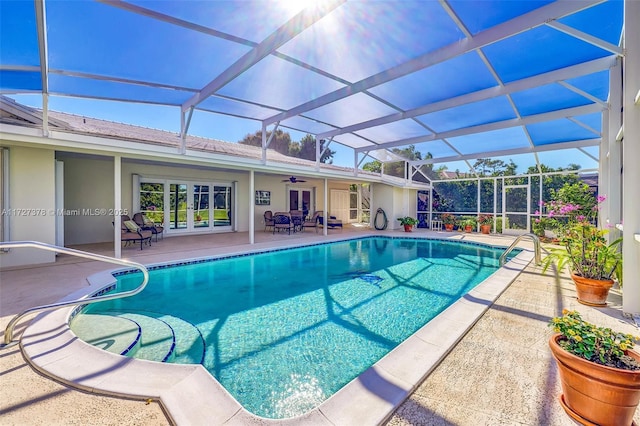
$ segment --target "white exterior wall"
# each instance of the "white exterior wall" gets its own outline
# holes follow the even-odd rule
[[[55,154],[53,150],[11,146],[9,153],[9,223],[10,237],[12,241],[37,241],[51,244],[55,244]],[[0,267],[5,267],[54,262],[55,253],[36,249],[27,249],[21,248],[0,254]],[[27,214],[27,210],[35,212]]]
[[[407,216],[416,217],[417,209],[417,190],[413,189],[406,189],[394,187],[383,184],[372,184],[373,200],[373,204],[371,208],[372,217],[374,217],[378,208],[382,208],[385,212],[388,219],[388,230],[398,230],[402,228],[397,218]]]
[[[623,157],[625,165],[623,171],[622,185],[623,191],[623,212],[622,217],[624,221],[623,230],[623,311],[630,314],[640,315],[640,197],[638,197],[638,182],[640,182],[640,127],[640,105],[634,102],[640,91],[640,30],[640,2],[633,0],[625,0],[625,44],[624,73],[623,120],[624,124]]]
[[[113,216],[105,214],[90,214],[100,209],[113,210],[114,206],[114,185],[113,180],[114,166],[112,158],[92,159],[58,155],[58,160],[64,161],[64,209],[69,213],[64,216],[65,226],[65,245],[72,245],[113,241],[114,237],[113,224]]]

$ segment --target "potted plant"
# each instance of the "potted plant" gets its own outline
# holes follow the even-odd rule
[[[446,231],[450,232],[452,231],[454,226],[456,225],[457,221],[456,217],[453,214],[449,213],[443,213],[441,216],[441,220],[445,227]]]
[[[491,228],[493,224],[493,215],[484,214],[480,214],[477,219],[480,226],[481,233],[485,234],[489,234],[491,230]]]
[[[477,223],[476,217],[472,216],[463,216],[461,220],[461,226],[463,227],[464,231],[468,233],[472,232],[475,227],[476,227]]]
[[[583,320],[578,312],[563,310],[563,316],[553,318],[549,324],[556,333],[549,339],[549,346],[558,366],[562,389],[561,404],[570,417],[582,424],[615,425],[631,425],[635,411],[640,400],[640,354],[633,351],[634,341],[640,338],[632,335],[616,332],[608,328],[597,327]]]
[[[413,226],[417,224],[418,222],[416,219],[409,216],[405,216],[397,219],[401,222],[399,223],[404,226],[405,233],[406,232],[411,232]]]
[[[579,302],[591,306],[605,306],[609,291],[614,282],[613,278],[617,278],[620,284],[622,277],[622,255],[617,246],[622,242],[621,237],[608,245],[604,236],[607,231],[597,229],[596,226],[586,221],[580,221],[570,226],[562,238],[561,243],[564,247],[551,249],[549,255],[543,260],[543,274],[552,263],[556,265],[559,274],[567,265],[575,284]]]

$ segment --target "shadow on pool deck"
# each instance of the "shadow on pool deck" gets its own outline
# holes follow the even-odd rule
[[[609,298],[609,307],[602,309],[587,307],[576,302],[573,284],[567,276],[557,280],[551,275],[542,275],[537,267],[530,265],[516,280],[391,417],[387,425],[497,425],[501,424],[542,425],[574,425],[559,404],[560,387],[556,367],[547,346],[547,341],[552,332],[547,326],[548,320],[566,308],[579,310],[586,320],[639,335],[638,329],[622,316],[620,294],[614,291]],[[40,375],[24,362],[20,351],[14,348],[0,353],[0,374],[3,383],[0,393],[0,413],[2,424],[17,425],[26,424],[156,425],[171,424],[158,404],[93,395],[64,386]],[[14,313],[34,305],[55,301],[86,285],[85,277],[109,267],[92,262],[63,259],[55,265],[0,271],[0,326],[4,327]],[[125,249],[122,254],[145,264],[169,260],[178,253],[193,257],[194,253],[213,254],[226,250],[247,250],[246,235],[226,236],[226,248],[219,244],[225,237],[180,239],[167,238],[142,251]],[[261,235],[256,247],[282,245],[323,239],[310,233],[294,237]],[[480,241],[497,238],[507,246],[511,239],[499,236],[465,235],[437,233],[441,237],[472,239]],[[348,231],[332,233],[332,239],[355,236]],[[640,423],[640,413],[636,412],[635,421]],[[386,232],[382,235],[402,235],[397,233]],[[102,245],[102,250],[110,251],[110,247]]]

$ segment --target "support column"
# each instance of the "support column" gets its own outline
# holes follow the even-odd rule
[[[254,170],[250,170],[249,177],[249,216],[249,243],[254,245],[255,241],[255,198],[254,200],[255,192],[255,174]]]
[[[324,202],[323,211],[323,235],[327,236],[328,234],[328,221],[329,217],[328,208],[328,181],[325,177],[324,182]]]
[[[609,185],[610,176],[609,155],[609,142],[610,110],[604,110],[602,116],[602,134],[599,149],[598,189],[599,195],[606,195],[606,199],[600,203],[598,215],[598,224],[601,229],[610,229],[615,225],[610,222]],[[612,240],[612,234],[610,231],[607,236],[610,243]]]
[[[121,215],[116,213],[122,212],[122,189],[121,166],[121,156],[117,155],[114,158],[114,212],[117,214],[114,214],[114,257],[120,259],[121,257]]]
[[[624,39],[625,56],[623,61],[623,119],[624,127],[623,158],[626,165],[623,170],[623,218],[624,222],[623,241],[623,312],[640,316],[640,241],[636,240],[635,236],[640,234],[640,199],[637,186],[640,181],[640,118],[640,105],[635,105],[635,98],[640,91],[640,26],[636,24],[640,21],[640,2],[636,0],[625,0],[624,26],[625,30]]]
[[[606,194],[607,198],[608,217],[610,228],[609,239],[613,241],[621,236],[620,231],[614,226],[621,223],[622,217],[622,146],[621,142],[615,139],[622,125],[622,110],[623,96],[622,89],[623,85],[622,80],[622,67],[620,62],[616,66],[610,69],[609,113],[607,114],[609,118],[607,129],[608,141],[608,174]]]

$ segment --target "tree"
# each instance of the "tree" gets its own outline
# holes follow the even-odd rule
[[[291,155],[301,158],[313,161],[317,160],[316,159],[316,138],[310,134],[306,134],[300,141],[298,145],[299,148],[298,155]],[[321,154],[320,163],[331,164],[335,151],[328,149],[323,152],[325,145],[325,140],[320,140],[320,150]]]
[[[415,145],[411,145],[403,149],[397,148],[392,149],[392,152],[404,158],[408,161],[415,161],[422,160],[423,158],[422,154],[416,150]],[[388,175],[398,177],[405,178],[405,161],[388,162],[384,164],[384,172]],[[436,179],[438,175],[433,170],[433,164],[426,164],[419,166],[420,171],[430,179]],[[377,160],[372,161],[363,165],[363,170],[380,173],[382,169],[382,163]],[[426,181],[427,179],[421,173],[413,174],[413,179],[417,181]],[[433,158],[432,153],[427,153],[423,159],[429,159]]]
[[[285,155],[289,155],[290,150],[291,138],[289,134],[278,128],[268,148],[273,149],[278,152]],[[261,147],[262,145],[262,132],[259,130],[252,134],[247,135],[238,143],[247,145]],[[272,132],[268,130],[266,138],[268,141]]]
[[[382,168],[382,164],[379,160],[375,160],[371,162],[369,162],[364,164],[362,168],[367,171],[378,173],[380,173]]]
[[[280,129],[278,129],[269,145],[268,149],[273,149],[282,154],[292,157],[300,158],[315,161],[315,157],[316,153],[315,149],[316,141],[315,137],[309,134],[305,135],[300,142],[292,141],[290,134]],[[238,142],[241,144],[260,147],[262,146],[262,133],[260,130],[252,134],[246,135],[244,139]],[[335,151],[328,149],[322,155],[320,161],[331,165]],[[324,148],[325,141],[321,139],[320,144],[321,153]],[[268,131],[266,138],[268,140],[272,132]]]
[[[480,158],[473,164],[473,168],[479,176],[483,177],[488,176],[503,176],[516,175],[517,165],[510,159],[508,164],[502,160],[486,158]]]

